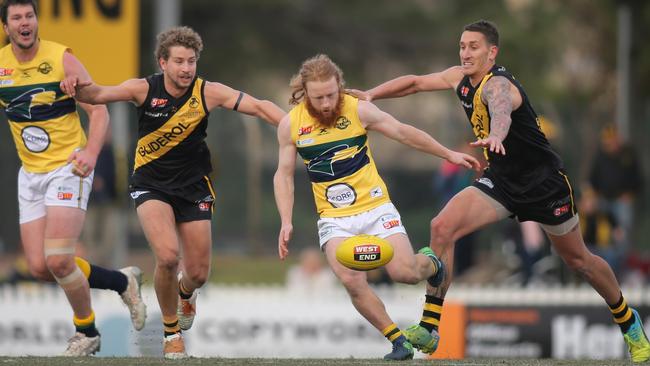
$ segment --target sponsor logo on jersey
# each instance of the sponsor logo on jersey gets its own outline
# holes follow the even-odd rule
[[[48,133],[43,128],[36,126],[29,126],[24,128],[21,132],[21,137],[26,148],[31,152],[35,153],[39,153],[45,151],[49,147],[50,143],[50,138]]]
[[[461,101],[462,106],[467,109],[472,109],[473,107],[473,103],[466,103],[465,101]]]
[[[328,129],[326,128],[320,128],[318,134],[319,136],[324,135],[329,133]]]
[[[199,210],[205,212],[209,211],[211,206],[211,202],[200,202],[198,205]]]
[[[0,68],[0,77],[5,76],[9,76],[13,74],[14,69],[4,68]]]
[[[161,108],[167,105],[168,99],[160,98],[152,98],[150,104],[151,108]]]
[[[314,143],[314,139],[312,138],[307,138],[309,139],[298,140],[297,142],[297,146],[301,146],[308,145]]]
[[[304,127],[300,127],[298,131],[298,136],[302,136],[311,133],[313,129],[313,126],[302,126]]]
[[[171,141],[184,133],[189,127],[181,122],[179,122],[176,126],[172,127],[169,132],[165,132],[154,140],[150,142],[145,146],[138,146],[138,154],[141,156],[145,156],[153,153],[159,150],[166,145]]]
[[[467,86],[463,86],[462,88],[461,86],[461,94],[464,98],[465,97],[467,96],[469,92],[469,88]]]
[[[12,79],[8,79],[4,80],[0,80],[0,86],[5,86],[12,85],[14,84],[14,80]]]
[[[563,215],[569,212],[570,205],[568,204],[566,204],[562,206],[554,209],[554,216],[558,217]]]
[[[352,205],[356,201],[357,195],[354,189],[349,185],[345,183],[338,183],[327,187],[325,194],[326,194],[327,200],[333,207],[337,208],[346,207]]]

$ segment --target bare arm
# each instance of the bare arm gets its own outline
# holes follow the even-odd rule
[[[115,86],[104,86],[93,83],[81,82],[77,85],[76,99],[79,101],[92,104],[103,104],[122,101],[131,102],[138,106],[142,104],[146,98],[149,87],[148,82],[144,79],[131,79]]]
[[[79,106],[87,113],[89,121],[89,132],[86,146],[80,149],[73,151],[66,160],[73,163],[73,173],[82,177],[88,177],[95,167],[98,155],[104,143],[109,123],[109,116],[108,111],[105,105],[92,105],[79,103]]]
[[[86,146],[71,153],[67,160],[73,163],[73,173],[82,177],[87,177],[95,168],[97,157],[104,143],[109,121],[109,117],[107,109],[105,105],[92,106],[85,104],[80,104],[80,107],[88,114],[89,120],[89,134]],[[69,52],[64,52],[63,57],[63,61],[64,73],[66,77],[75,77],[90,80],[90,76],[81,62],[73,55]]]
[[[387,137],[424,152],[447,160],[453,163],[478,170],[480,165],[476,159],[469,155],[453,151],[442,145],[427,133],[410,125],[402,123],[389,114],[382,111],[373,104],[365,101],[359,101],[358,112],[361,120],[367,129],[378,131]]]
[[[94,83],[86,70],[78,59],[73,55],[66,51],[63,60],[66,78],[60,84],[62,91],[74,97],[80,102],[91,104],[103,104],[120,101],[129,101],[139,105],[145,100],[148,89],[148,83],[143,79],[136,79],[128,80],[117,86],[102,86]]]
[[[367,91],[368,98],[364,98],[369,101],[377,99],[399,97],[425,91],[429,91],[449,89],[454,89],[462,79],[463,75],[458,66],[454,66],[441,72],[433,73],[425,75],[408,75],[395,78]]]
[[[503,142],[507,136],[512,121],[511,116],[513,109],[518,107],[521,103],[521,97],[518,91],[507,78],[500,76],[494,76],[485,83],[481,97],[483,102],[487,104],[490,114],[490,132],[488,138],[476,140],[470,145],[488,148],[491,152],[506,154]]]
[[[278,239],[278,252],[281,259],[285,259],[288,254],[288,243],[291,238],[293,229],[292,224],[292,214],[294,199],[294,176],[297,150],[291,138],[290,127],[290,119],[288,115],[283,118],[278,127],[279,156],[278,167],[274,176],[274,191],[276,203],[281,219],[281,228]]]
[[[265,100],[259,100],[243,92],[240,99],[240,92],[220,83],[211,82],[207,82],[204,92],[208,111],[216,107],[223,107],[229,109],[236,109],[238,112],[257,117],[263,119],[271,125],[277,126],[286,113],[280,108],[272,102]]]

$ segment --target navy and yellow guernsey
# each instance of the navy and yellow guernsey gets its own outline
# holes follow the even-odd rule
[[[136,188],[154,188],[165,192],[191,184],[202,179],[211,172],[210,153],[205,142],[207,123],[209,113],[204,101],[204,91],[205,81],[196,77],[185,94],[176,99],[165,91],[163,74],[155,74],[146,79],[149,84],[148,94],[143,104],[138,107],[139,122],[138,129],[138,137],[131,183]]]
[[[503,67],[495,65],[476,87],[472,85],[468,75],[464,77],[459,84],[456,91],[472,127],[474,133],[477,138],[485,138],[489,135],[491,119],[487,105],[482,101],[481,96],[485,84],[492,76],[502,76],[508,79],[520,92],[522,99],[522,105],[511,113],[512,122],[507,136],[503,143],[507,155],[496,154],[484,148],[485,156],[489,164],[488,168],[499,182],[501,186],[513,193],[523,193],[536,186],[551,175],[561,169],[563,164],[560,158],[551,148],[549,143],[540,127],[538,118],[521,84]]]
[[[55,42],[40,40],[37,53],[33,60],[24,63],[18,62],[14,55],[10,44],[0,49],[0,106],[5,110],[19,157],[25,170],[32,173],[46,173],[66,164],[68,156],[76,149],[86,146],[86,137],[77,114],[75,101],[61,91],[59,85],[65,76],[63,65],[63,54],[70,49]]]
[[[340,115],[332,128],[326,128],[310,115],[304,101],[290,111],[291,129],[291,137],[304,161],[311,182],[317,210],[321,217],[338,217],[355,215],[369,210],[391,201],[385,184],[378,173],[368,145],[367,132],[362,125],[358,115],[358,99],[345,94]]]

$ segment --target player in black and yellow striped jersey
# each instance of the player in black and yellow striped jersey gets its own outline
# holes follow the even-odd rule
[[[108,115],[105,106],[80,105],[89,114],[90,132],[88,140],[81,126],[75,101],[61,91],[59,84],[67,75],[78,74],[88,77],[86,70],[67,47],[54,42],[39,39],[36,3],[30,0],[8,0],[3,2],[0,11],[4,30],[11,43],[0,49],[0,107],[4,109],[22,166],[18,178],[19,219],[21,240],[30,272],[38,280],[57,281],[64,290],[73,309],[76,334],[70,341],[65,356],[83,356],[94,353],[99,349],[100,338],[94,322],[95,317],[90,304],[89,287],[115,290],[130,308],[134,327],[139,330],[144,326],[145,308],[139,293],[138,268],[128,267],[120,271],[101,268],[75,256],[75,249],[84,220],[97,156],[103,143],[108,123]]]
[[[450,89],[455,90],[477,139],[470,145],[483,148],[489,165],[476,182],[453,197],[431,224],[431,248],[442,254],[445,264],[452,264],[455,240],[479,228],[509,216],[519,220],[540,222],[557,252],[570,267],[581,274],[604,299],[609,306],[615,321],[620,327],[634,363],[650,360],[650,344],[644,332],[641,320],[635,310],[628,307],[613,271],[605,261],[588,250],[582,238],[571,185],[563,170],[561,159],[551,148],[539,125],[538,118],[522,86],[504,67],[497,65],[495,60],[499,50],[499,35],[496,26],[488,21],[481,20],[465,26],[460,41],[460,65],[451,67],[443,71],[420,76],[406,75],[386,82],[366,92],[357,93],[368,100],[402,96],[419,92]],[[434,352],[438,343],[437,329],[444,297],[451,282],[450,273],[440,287],[429,288],[421,323],[404,331],[415,346],[428,353]]]
[[[286,113],[270,101],[263,101],[219,83],[206,81],[196,76],[197,62],[203,46],[200,36],[189,27],[177,27],[158,34],[156,57],[162,72],[145,78],[128,80],[117,86],[101,86],[79,78],[71,78],[62,83],[62,88],[82,102],[97,104],[119,101],[131,101],[137,106],[139,118],[138,135],[134,166],[130,181],[130,191],[137,208],[138,217],[156,258],[154,284],[162,314],[164,326],[164,358],[187,358],[181,331],[191,328],[195,313],[196,290],[206,281],[210,270],[212,241],[210,220],[212,216],[214,193],[208,176],[212,170],[209,151],[205,139],[209,112],[216,107],[223,107],[260,118],[275,126]],[[183,254],[183,272],[178,274],[181,245]]]
[[[275,198],[282,222],[277,245],[280,257],[284,259],[288,254],[288,244],[292,234],[293,185],[296,155],[300,155],[306,167],[311,183],[317,210],[320,216],[318,223],[320,244],[332,269],[347,290],[356,309],[393,344],[393,350],[383,357],[389,360],[402,360],[413,358],[413,348],[390,317],[381,301],[368,285],[366,274],[345,267],[336,260],[336,250],[345,239],[356,235],[367,234],[385,238],[394,248],[394,257],[386,266],[388,274],[397,282],[414,284],[426,279],[435,282],[441,264],[432,252],[414,254],[399,214],[391,202],[387,187],[378,173],[369,147],[367,131],[373,130],[413,148],[469,168],[479,168],[479,161],[468,155],[449,150],[423,131],[402,123],[370,103],[344,93],[342,71],[325,55],[318,55],[305,61],[290,83],[293,90],[291,103],[296,105],[281,122],[277,132],[280,147],[278,167],[274,179]]]

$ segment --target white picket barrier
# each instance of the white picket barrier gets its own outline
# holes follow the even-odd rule
[[[208,286],[200,290],[197,306],[198,314],[193,328],[185,333],[188,351],[191,355],[201,357],[339,357],[377,358],[390,351],[390,344],[356,312],[343,289],[316,291],[306,294],[289,291],[283,287],[253,286]],[[29,285],[16,287],[0,287],[0,311],[9,316],[0,325],[0,355],[58,355],[65,349],[67,340],[72,334],[72,312],[62,291],[54,286]],[[102,338],[102,349],[99,356],[161,356],[162,329],[160,313],[153,289],[144,287],[143,295],[149,311],[146,327],[139,333],[132,329],[127,310],[116,293],[92,290],[92,300]],[[597,293],[587,286],[571,287],[518,289],[497,287],[473,287],[453,286],[446,298],[469,305],[521,306],[538,305],[604,305]],[[424,295],[422,286],[398,286],[377,290],[393,320],[402,328],[419,321]],[[650,289],[646,288],[624,289],[629,304],[650,305]]]

